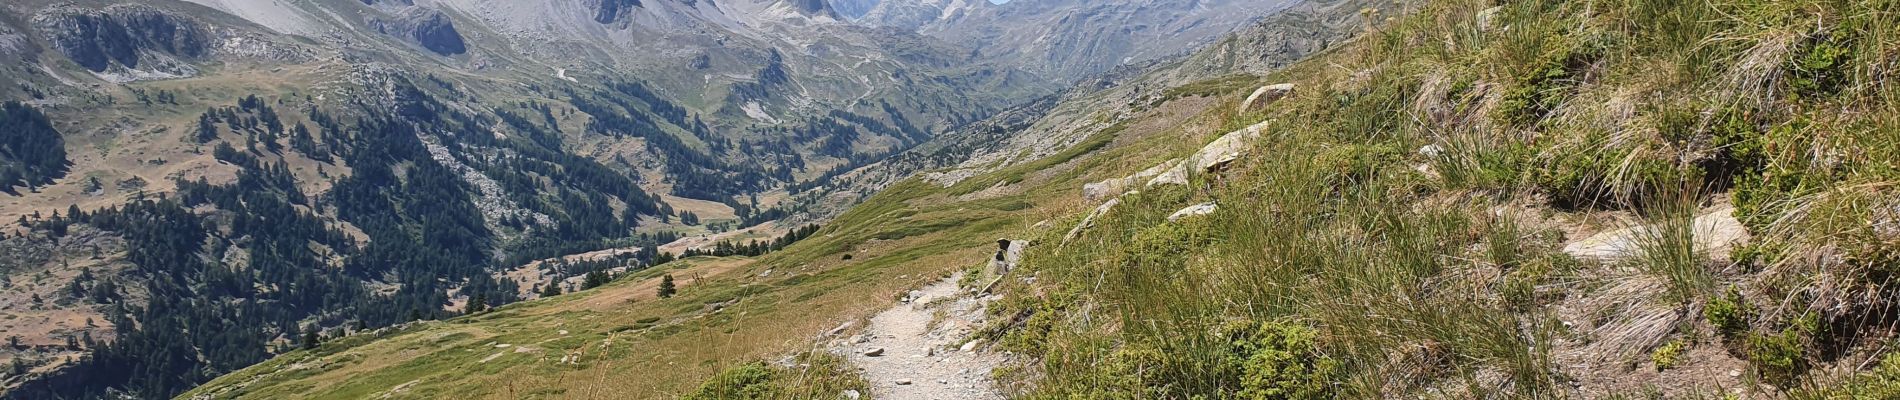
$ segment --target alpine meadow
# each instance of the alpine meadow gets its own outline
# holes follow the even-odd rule
[[[0,11],[0,315],[0,399],[1789,399],[1900,399],[1900,0],[1860,0],[8,0]]]

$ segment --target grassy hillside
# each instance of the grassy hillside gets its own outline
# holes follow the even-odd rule
[[[1889,398],[1900,357],[1888,357],[1897,290],[1889,281],[1900,245],[1900,197],[1894,189],[1900,152],[1900,88],[1890,82],[1900,61],[1900,3],[1888,1],[1698,2],[1542,2],[1434,1],[1338,49],[1270,76],[1263,83],[1296,82],[1297,92],[1256,114],[1213,113],[1231,128],[1266,122],[1255,152],[1224,173],[1129,195],[1072,243],[1060,244],[1067,224],[1046,229],[1025,263],[1038,280],[1013,284],[992,333],[1008,349],[1037,357],[1008,375],[1025,398],[1352,398],[1449,397]],[[1712,228],[1731,212],[1750,238],[1742,244],[1710,242],[1736,232]],[[1602,256],[1581,251],[1603,232],[1628,243]],[[1177,209],[1211,200],[1220,207],[1211,215],[1167,221]]]
[[[1212,135],[1221,121],[1198,116],[1214,100],[1193,97],[1147,112],[1144,120],[1163,122],[1116,130],[1030,168],[1012,168],[971,179],[984,185],[943,187],[915,179],[896,184],[830,222],[817,235],[760,258],[688,259],[642,271],[600,288],[506,306],[484,314],[342,337],[314,349],[299,350],[217,379],[180,398],[351,398],[389,394],[393,398],[670,398],[693,393],[704,380],[766,379],[789,393],[850,386],[850,375],[826,369],[838,362],[821,354],[805,354],[819,370],[785,370],[760,364],[816,349],[813,339],[828,330],[890,305],[898,295],[956,272],[985,265],[999,237],[1015,237],[1040,225],[1058,224],[1080,206],[1073,191],[1099,171],[1119,170],[1160,161],[1164,155],[1191,152],[1200,139],[1182,141],[1174,139]],[[654,298],[661,275],[672,274],[682,286],[677,298]]]
[[[1890,398],[1900,378],[1900,357],[1889,356],[1897,291],[1888,278],[1900,252],[1900,162],[1900,88],[1888,82],[1900,66],[1900,1],[1652,2],[1629,0],[1574,2],[1444,0],[1425,3],[1346,44],[1259,80],[1224,79],[1190,86],[1046,159],[1007,165],[943,188],[915,179],[896,184],[832,222],[813,238],[758,259],[693,259],[662,267],[687,283],[679,298],[651,299],[658,272],[645,272],[596,290],[504,307],[491,313],[336,341],[224,377],[184,397],[299,397],[668,398],[696,394],[802,398],[861,386],[837,360],[810,352],[819,333],[883,307],[909,287],[983,264],[997,237],[1034,238],[1023,267],[1004,280],[991,327],[977,336],[1022,358],[998,377],[1025,398]],[[1252,151],[1216,174],[1193,174],[1189,184],[1140,187],[1066,243],[1063,236],[1099,204],[1081,199],[1082,184],[1126,176],[1194,151],[1222,134],[1265,122]],[[1233,106],[1260,84],[1296,83],[1294,94],[1246,114]],[[1219,206],[1212,214],[1168,220],[1178,209],[1209,201]],[[771,362],[799,353],[811,367],[778,367]]]

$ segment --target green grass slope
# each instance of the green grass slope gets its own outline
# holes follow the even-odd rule
[[[1041,226],[1061,225],[1082,206],[1074,188],[1104,175],[1129,173],[1172,155],[1186,154],[1219,130],[1224,120],[1204,117],[1206,109],[1229,101],[1192,97],[1147,111],[1144,120],[1166,122],[1114,129],[1049,159],[972,178],[983,187],[945,187],[914,179],[895,184],[833,220],[818,233],[783,250],[757,258],[686,259],[636,273],[596,289],[506,306],[483,314],[337,338],[315,349],[297,350],[213,381],[179,398],[545,398],[672,398],[689,395],[722,399],[731,393],[800,398],[799,393],[837,393],[836,388],[862,387],[839,361],[813,352],[813,339],[830,329],[888,307],[899,294],[959,271],[985,266],[999,237],[1018,237]],[[682,285],[678,296],[666,300],[655,297],[659,278],[670,273]],[[818,367],[787,369],[770,364],[793,354]]]
[[[1222,174],[1197,177],[1192,184],[1130,194],[1075,241],[1056,246],[1068,225],[1042,230],[1024,265],[1034,284],[1012,279],[990,335],[1034,360],[1002,375],[1024,398],[1893,398],[1897,357],[1887,355],[1895,329],[1893,267],[1900,258],[1900,169],[1900,88],[1891,81],[1900,70],[1900,1],[1569,1],[1430,1],[1337,49],[1267,77],[1265,83],[1296,82],[1299,91],[1254,115],[1223,115],[1229,128],[1267,122],[1257,150]],[[1643,223],[1620,258],[1578,257],[1561,250],[1591,234]],[[1751,239],[1729,250],[1696,245],[1714,233],[1701,222],[1730,206]],[[1211,215],[1167,221],[1174,211],[1211,200],[1220,206]]]
[[[1023,398],[1891,398],[1900,378],[1900,357],[1891,357],[1896,291],[1889,278],[1900,253],[1900,162],[1900,88],[1888,82],[1900,66],[1900,1],[1652,2],[1633,0],[1574,2],[1445,0],[1425,3],[1326,53],[1246,85],[1225,80],[1194,85],[1050,158],[1008,166],[944,187],[914,179],[893,185],[799,244],[757,259],[692,259],[661,267],[685,283],[679,298],[654,299],[658,270],[590,291],[504,307],[486,314],[335,341],[218,379],[184,398],[474,397],[479,398],[806,398],[862,386],[838,360],[812,353],[814,336],[886,306],[904,289],[983,264],[998,237],[1035,239],[1023,267],[1004,280],[985,341],[1022,357],[996,377]],[[1081,200],[1082,184],[1128,175],[1193,151],[1224,133],[1260,122],[1267,128],[1250,153],[1219,174],[1195,175],[1189,185],[1142,188],[1065,244],[1062,237],[1098,204]],[[1591,235],[1644,223],[1620,259],[1577,257],[1562,249]],[[1698,217],[1729,208],[1750,236],[1744,244],[1716,250],[1695,245],[1708,235]],[[1241,115],[1233,106],[1257,84],[1297,83],[1294,95]],[[1174,211],[1211,200],[1214,213],[1168,221]],[[779,367],[771,363],[795,353],[810,367]]]

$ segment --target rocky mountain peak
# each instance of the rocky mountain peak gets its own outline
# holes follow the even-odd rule
[[[786,0],[796,9],[801,12],[808,14],[823,14],[832,12],[831,5],[825,0]]]
[[[371,18],[368,24],[381,33],[413,41],[431,52],[445,56],[462,54],[467,51],[467,45],[451,19],[440,10],[420,7],[408,7],[389,18]]]

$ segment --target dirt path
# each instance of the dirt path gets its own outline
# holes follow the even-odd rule
[[[965,296],[958,291],[956,282],[960,276],[954,276],[912,293],[913,300],[893,307],[874,316],[862,333],[847,340],[835,350],[847,354],[850,361],[862,369],[863,376],[871,385],[871,397],[883,399],[958,400],[1003,399],[990,382],[991,371],[1002,364],[1002,356],[982,351],[978,345],[965,352],[959,340],[978,327],[983,317],[983,301]]]

